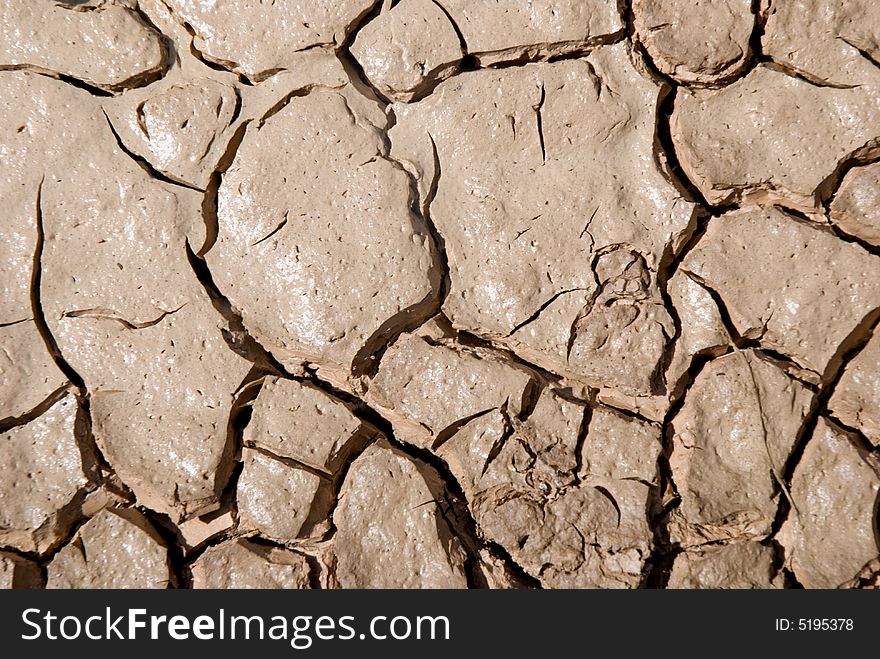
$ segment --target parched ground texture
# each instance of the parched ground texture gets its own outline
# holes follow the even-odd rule
[[[423,588],[818,588],[879,586],[880,377],[880,4],[872,0],[315,0],[0,0],[0,467],[0,578],[4,587]]]

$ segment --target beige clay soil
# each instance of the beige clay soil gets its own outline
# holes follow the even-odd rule
[[[878,587],[880,576],[880,3],[870,0],[342,0],[331,2],[233,0],[0,0],[0,473],[0,581],[3,587],[294,588],[691,588]]]

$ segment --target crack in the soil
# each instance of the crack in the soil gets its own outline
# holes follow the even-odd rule
[[[398,439],[393,430],[392,422],[384,417],[379,411],[362,400],[335,387],[312,372],[309,380],[329,396],[347,402],[355,416],[379,431],[392,446],[404,453],[417,465],[424,464],[432,468],[444,484],[446,495],[442,502],[438,501],[438,509],[446,520],[452,533],[456,535],[468,557],[466,564],[469,587],[478,587],[485,578],[480,573],[479,550],[484,549],[502,559],[507,569],[513,574],[527,574],[504,552],[499,552],[496,546],[482,538],[472,514],[462,488],[444,460],[429,449],[421,448]],[[337,493],[340,491],[349,468],[362,452],[351,455],[339,472]],[[533,579],[526,579],[525,583],[533,584]],[[331,528],[331,535],[336,529]],[[332,528],[332,511],[330,516]]]
[[[671,456],[674,450],[674,437],[675,433],[673,422],[684,405],[690,388],[708,364],[719,356],[713,352],[693,356],[687,372],[683,378],[685,386],[678,385],[670,393],[671,403],[664,417],[661,427],[661,451],[657,465],[660,481],[648,520],[653,533],[654,546],[647,560],[641,586],[648,588],[665,588],[668,582],[670,570],[675,557],[683,551],[679,544],[671,542],[669,527],[671,514],[681,503],[670,462]],[[732,346],[726,355],[733,351]]]
[[[388,124],[383,131],[386,153],[379,155],[404,174],[409,182],[409,200],[411,212],[416,219],[412,226],[415,234],[426,234],[429,243],[428,247],[432,258],[432,268],[428,275],[432,289],[422,301],[400,312],[382,324],[390,326],[385,331],[381,327],[366,341],[353,360],[352,375],[357,376],[375,377],[381,365],[381,361],[388,348],[402,333],[414,331],[440,313],[451,288],[451,277],[445,241],[431,218],[431,205],[436,195],[441,174],[440,163],[433,137],[428,133],[432,146],[434,161],[434,175],[425,197],[421,199],[417,177],[390,153],[391,146],[388,134],[397,121],[392,108],[387,107]]]
[[[847,174],[852,170],[859,167],[880,163],[880,139],[872,139],[839,161],[835,169],[817,186],[816,196],[826,218],[830,223],[831,229],[838,238],[847,242],[855,243],[871,253],[880,256],[880,247],[867,242],[842,230],[831,218],[831,206]]]
[[[448,77],[440,75],[451,67],[454,73],[466,73],[481,70],[492,70],[521,67],[536,63],[547,63],[584,58],[600,47],[625,41],[626,35],[623,29],[610,33],[576,41],[553,42],[542,47],[516,46],[506,49],[483,51],[470,51],[459,25],[439,0],[430,1],[445,15],[456,35],[462,56],[460,60],[449,65],[442,65],[427,74],[409,102],[414,103],[429,97]],[[351,70],[360,83],[369,88],[383,104],[389,105],[393,102],[373,85],[366,76],[360,64],[351,53],[351,47],[361,29],[380,14],[384,9],[384,3],[379,3],[359,21],[346,40],[337,50],[337,56],[347,69]]]
[[[836,37],[857,51],[861,57],[875,67],[880,68],[880,61],[868,51],[858,46],[853,42],[841,36]]]
[[[102,112],[105,118],[110,131],[116,142],[119,149],[139,166],[152,178],[156,180],[167,184],[173,186],[181,187],[201,193],[205,193],[205,190],[187,182],[172,178],[160,172],[145,158],[137,154],[126,146],[120,135],[116,129],[106,111],[102,108]]]
[[[213,248],[219,236],[218,201],[219,191],[223,176],[232,164],[245,135],[251,120],[246,118],[237,126],[230,139],[214,170],[211,174],[203,195],[201,206],[202,219],[205,226],[205,239],[195,256],[201,259]]]
[[[380,104],[387,108],[391,104],[391,100],[374,87],[369,80],[360,64],[351,52],[351,47],[362,29],[383,11],[384,3],[380,0],[376,0],[358,19],[354,21],[343,43],[336,48],[336,55],[351,80],[353,87],[362,93],[363,89],[368,90]]]
[[[11,416],[0,419],[0,433],[4,433],[16,427],[26,425],[36,420],[46,412],[59,401],[71,392],[71,384],[66,382],[52,392],[42,401],[33,408],[23,413],[16,416]]]
[[[762,57],[760,61],[766,68],[796,79],[818,88],[827,88],[841,90],[855,89],[861,86],[841,83],[835,83],[821,79],[791,65],[774,59],[770,57]]]
[[[840,420],[838,416],[827,408],[823,415],[826,419],[832,422],[846,432],[854,436],[865,453],[873,457],[871,467],[880,474],[880,447],[870,440],[860,428],[852,426]]]
[[[542,162],[546,164],[546,154],[543,124],[543,107],[545,102],[546,94],[544,86],[542,82],[541,89],[540,98],[537,104],[533,109],[535,113],[536,126],[542,158]]]
[[[269,375],[311,384],[331,398],[343,402],[371,433],[369,439],[356,447],[332,474],[256,447],[252,449],[331,481],[335,500],[327,517],[330,526],[323,537],[280,543],[249,535],[250,541],[306,555],[311,587],[321,587],[327,568],[312,545],[332,542],[336,531],[332,517],[350,466],[382,434],[392,446],[437,474],[445,488],[436,501],[437,511],[465,550],[468,586],[485,587],[489,584],[482,568],[481,552],[497,560],[521,587],[542,588],[541,581],[520,567],[505,548],[483,537],[460,484],[445,461],[432,450],[418,447],[396,438],[391,421],[355,394],[340,390],[319,376],[316,367],[306,366],[304,376],[291,374],[245,327],[241,314],[217,287],[205,259],[220,234],[217,207],[219,187],[243,140],[250,120],[240,120],[205,190],[159,173],[147,160],[128,150],[105,111],[107,123],[120,149],[155,180],[201,192],[206,241],[196,253],[187,241],[184,248],[192,271],[227,326],[222,332],[228,347],[254,365],[238,389],[229,415],[219,495],[221,508],[233,511],[233,527],[190,548],[168,516],[136,505],[158,531],[168,548],[172,587],[192,588],[192,565],[206,549],[240,536],[235,498],[242,463],[243,431],[250,421],[251,405]],[[656,273],[661,298],[675,325],[675,335],[669,339],[659,370],[666,372],[683,329],[666,286],[704,235],[711,219],[741,207],[739,203],[710,204],[680,165],[669,123],[680,88],[720,88],[745,76],[758,65],[770,66],[816,86],[850,88],[817,79],[765,56],[761,43],[767,16],[764,0],[751,0],[754,23],[743,67],[712,84],[682,84],[661,73],[636,35],[631,0],[617,0],[624,29],[579,43],[555,44],[553,49],[527,48],[510,59],[481,64],[505,52],[469,53],[462,31],[439,0],[431,0],[449,19],[464,54],[457,66],[461,72],[519,67],[529,64],[583,58],[601,46],[627,41],[631,58],[658,84],[653,158],[659,170],[684,199],[694,204],[694,213],[684,234],[667,244]],[[668,525],[671,512],[681,503],[669,463],[673,445],[673,424],[694,382],[710,360],[747,348],[799,379],[796,371],[806,370],[792,358],[762,346],[759,337],[740,336],[720,295],[696,276],[684,271],[710,294],[731,340],[729,345],[709,347],[691,356],[687,371],[674,383],[665,383],[670,403],[661,425],[661,449],[657,464],[659,483],[649,497],[646,514],[654,542],[642,572],[640,587],[665,588],[673,562],[682,549],[670,541]],[[376,1],[351,25],[344,42],[332,48],[357,92],[383,106],[388,122],[381,130],[389,159],[408,175],[412,192],[410,203],[426,230],[440,282],[427,307],[389,334],[377,338],[360,358],[362,376],[375,377],[385,351],[403,331],[412,331],[441,314],[452,285],[446,242],[431,218],[431,207],[439,188],[441,165],[435,138],[429,134],[435,171],[426,194],[421,196],[417,176],[391,157],[389,131],[397,121],[391,101],[370,83],[350,49],[360,30],[392,4]],[[77,441],[95,487],[106,487],[133,506],[135,500],[104,458],[91,431],[90,398],[83,379],[64,358],[44,316],[40,292],[44,239],[41,179],[37,192],[37,238],[31,282],[31,305],[36,326],[58,369],[70,380],[33,409],[17,417],[0,420],[0,432],[34,420],[70,391],[75,393],[79,405]],[[817,386],[800,379],[816,396],[799,430],[794,448],[777,476],[779,487],[787,488],[820,417],[827,417],[858,438],[866,450],[877,451],[862,433],[839,422],[826,407],[846,369],[880,325],[879,308],[867,315],[842,343]],[[562,396],[585,406],[575,448],[575,481],[580,484],[584,446],[594,411],[603,407],[658,426],[641,414],[596,401],[597,389],[586,387],[579,391],[563,390]],[[479,347],[534,372],[536,388],[565,381],[562,377],[515,354],[511,349],[465,330],[454,331],[459,345]],[[871,143],[842,160],[817,189],[816,196],[828,218],[830,206],[845,174],[852,168],[877,161],[877,145]],[[774,536],[794,508],[791,499],[781,496],[771,532],[763,542],[774,549],[774,567],[790,587],[802,587],[794,574],[784,566],[783,550]],[[212,61],[194,46],[196,31],[161,0],[168,13],[189,33],[189,52],[207,67],[232,74],[247,87],[257,82],[233,70],[235,63]],[[75,519],[66,538],[41,555],[0,548],[38,563],[45,583],[47,563],[74,537],[86,519]],[[68,76],[24,66],[17,68],[59,79],[102,99],[116,94]],[[832,223],[825,230],[879,257],[880,248],[846,233]],[[260,125],[295,98],[311,92],[311,85],[288,93],[258,120]],[[160,35],[169,57],[177,56],[169,40],[138,7],[134,8],[143,21]],[[570,289],[556,294],[509,334],[532,322],[561,295],[583,289]],[[544,102],[544,88],[535,112],[542,157],[546,161],[541,110]],[[537,391],[528,391],[518,421],[526,420],[537,402]],[[413,102],[431,95],[442,81],[429,76]],[[451,426],[435,440],[435,448],[481,412]],[[164,311],[158,319],[139,324],[109,315],[134,330],[155,324],[174,311]],[[514,435],[514,425],[504,409],[507,428],[502,441]],[[790,209],[782,208],[799,221],[816,222]],[[68,311],[67,316],[86,315],[104,310]],[[877,67],[875,59],[847,41],[863,57]],[[285,227],[286,218],[261,242]]]
[[[823,379],[823,385],[813,399],[812,404],[798,432],[794,445],[782,470],[782,476],[785,486],[790,489],[798,465],[821,417],[829,416],[828,403],[850,363],[859,355],[880,325],[880,307],[868,313],[865,317],[850,333],[838,349],[838,354],[830,362]],[[781,498],[768,538],[774,539],[791,513],[792,506],[786,498]]]
[[[153,327],[159,324],[168,316],[173,315],[180,311],[186,305],[185,303],[172,310],[162,310],[156,318],[145,321],[131,321],[114,312],[112,309],[100,308],[85,309],[66,311],[62,313],[62,318],[88,318],[113,321],[118,323],[123,327],[128,330],[136,331]]]
[[[226,322],[228,327],[221,330],[224,339],[228,347],[248,361],[269,371],[290,378],[294,378],[277,359],[251,335],[245,326],[241,316],[226,296],[222,294],[216,285],[206,261],[196,254],[187,240],[185,244],[186,256],[194,275],[203,288],[214,308]]]
[[[441,12],[445,15],[457,37],[462,54],[464,55],[468,53],[468,48],[466,40],[460,27],[451,14],[443,5],[439,0],[430,0],[434,5],[439,8]]]

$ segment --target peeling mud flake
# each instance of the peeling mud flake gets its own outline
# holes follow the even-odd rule
[[[47,567],[48,576],[47,589],[115,589],[138,588],[162,589],[168,587],[171,577],[167,550],[154,528],[140,513],[132,509],[101,510],[81,528],[71,542],[54,557]]]
[[[77,402],[73,394],[68,394],[35,420],[0,434],[0,470],[4,475],[0,489],[0,544],[14,547],[22,551],[43,553],[63,540],[72,524],[76,521],[88,484],[82,455],[77,440]]]
[[[257,544],[245,539],[236,539],[208,548],[192,566],[193,586],[197,589],[302,589],[309,588],[309,567],[305,556],[275,547]]]
[[[334,2],[302,2],[295,0],[283,0],[267,3],[262,0],[233,0],[206,3],[199,0],[164,0],[192,33],[192,46],[207,60],[257,80],[262,80],[279,70],[295,68],[302,52],[321,47],[336,48],[344,43],[349,33],[375,4],[377,0],[342,0]]]
[[[712,361],[704,368],[688,391],[683,407],[673,421],[673,450],[669,463],[682,503],[671,515],[670,531],[673,541],[685,546],[698,546],[709,542],[736,539],[761,539],[769,533],[776,515],[783,470],[812,402],[812,394],[806,387],[751,351],[738,351]]]
[[[852,428],[859,429],[875,447],[880,447],[880,331],[875,330],[873,336],[855,358],[849,362],[828,404],[829,411],[840,421]]]
[[[712,220],[702,240],[683,262],[682,268],[723,301],[732,322],[740,336],[760,340],[763,346],[788,356],[800,366],[826,378],[852,343],[866,329],[865,324],[880,305],[880,260],[857,245],[845,242],[820,227],[773,208],[751,208],[726,214]]]
[[[822,87],[760,64],[746,76],[719,90],[709,89],[682,92],[676,99],[670,125],[675,148],[684,171],[712,205],[743,201],[780,202],[808,213],[817,211],[819,198],[826,192],[824,184],[835,172],[839,164],[858,154],[864,156],[876,152],[880,135],[880,103],[876,84],[851,88]]]
[[[403,0],[391,9],[382,13],[358,33],[351,50],[372,85],[386,96],[397,101],[407,102],[429,89],[429,85],[446,78],[453,73],[463,54],[455,28],[439,5],[432,0]]]
[[[395,433],[403,440],[424,447],[440,442],[471,418],[496,410],[517,414],[521,410],[530,382],[530,372],[504,362],[487,352],[431,344],[426,338],[413,334],[404,334],[384,354],[379,372],[370,384],[366,399],[385,412],[395,426]]]
[[[333,516],[337,531],[334,541],[334,549],[337,561],[336,575],[342,588],[463,588],[467,586],[464,568],[465,556],[459,541],[450,530],[443,513],[445,487],[432,467],[416,462],[382,440],[369,448],[351,465],[341,492],[339,504]]]
[[[281,542],[289,542],[301,537],[320,536],[328,529],[326,518],[335,500],[329,482],[311,472],[268,456],[260,452],[246,448],[243,452],[244,467],[238,481],[237,492],[239,527],[242,531],[257,531],[266,537]]]
[[[451,286],[442,308],[454,326],[507,346],[527,360],[567,377],[593,379],[600,375],[591,367],[603,361],[594,351],[570,350],[585,322],[584,333],[592,338],[606,322],[623,330],[634,322],[650,333],[657,326],[651,315],[663,311],[652,307],[598,310],[590,317],[593,299],[601,283],[591,269],[597,253],[617,249],[637,254],[647,272],[655,272],[668,244],[677,244],[690,224],[693,208],[662,174],[654,157],[655,118],[660,89],[634,69],[622,44],[602,47],[585,59],[464,73],[442,83],[431,96],[415,104],[394,106],[398,121],[391,130],[392,154],[416,174],[423,200],[430,201],[430,218],[445,243]],[[656,356],[653,339],[645,363]],[[642,360],[637,344],[632,358]]]
[[[219,192],[219,239],[207,259],[219,287],[241,312],[245,324],[255,338],[289,369],[307,361],[324,367],[333,383],[348,389],[346,378],[369,367],[373,353],[400,329],[428,314],[438,291],[440,273],[435,267],[432,243],[420,219],[411,209],[409,176],[386,156],[380,126],[386,121],[378,106],[348,91],[319,91],[290,99],[288,104],[264,121],[250,124],[232,165],[225,175]]]
[[[49,0],[6,0],[0,6],[0,67],[24,68],[69,76],[92,86],[111,91],[120,91],[128,87],[138,87],[160,76],[167,66],[167,55],[160,35],[141,20],[137,13],[120,4],[104,0],[87,0],[72,6]]]
[[[793,507],[777,537],[785,550],[786,563],[806,588],[834,588],[852,579],[866,563],[880,553],[876,535],[877,498],[880,491],[880,476],[869,463],[857,439],[821,417],[794,473],[791,489]]]
[[[296,381],[270,377],[265,382],[252,406],[252,417],[243,434],[245,444],[303,464],[315,470],[333,473],[343,465],[352,451],[362,447],[376,431],[368,428],[343,404],[317,389]]]
[[[774,567],[775,557],[773,549],[755,542],[743,542],[734,544],[707,547],[698,551],[690,551],[679,553],[674,560],[667,587],[675,589],[777,589],[783,587],[783,578],[780,572]]]
[[[846,233],[880,248],[880,162],[865,166],[853,168],[844,177],[830,205],[830,216],[833,223]]]
[[[11,553],[0,551],[0,589],[30,589],[42,587],[42,579],[39,564]]]
[[[600,398],[622,396],[637,397],[663,393],[662,375],[658,373],[668,343],[674,334],[674,322],[662,301],[659,291],[652,283],[652,274],[641,255],[636,252],[620,249],[602,255],[596,262],[596,273],[600,286],[598,294],[577,318],[571,327],[567,350],[568,367],[575,369],[580,377],[595,385],[613,391],[600,393]]]
[[[682,83],[714,83],[734,76],[745,66],[749,55],[749,43],[755,19],[751,12],[752,0],[717,0],[695,3],[691,0],[634,0],[632,7],[637,39],[646,49],[654,65],[663,73]]]

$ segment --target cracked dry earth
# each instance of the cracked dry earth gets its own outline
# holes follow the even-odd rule
[[[0,576],[5,587],[552,588],[877,587],[880,583],[877,510],[880,463],[880,5],[872,0],[506,0],[346,0],[308,3],[289,0],[0,0],[0,194],[3,200],[0,318]]]

